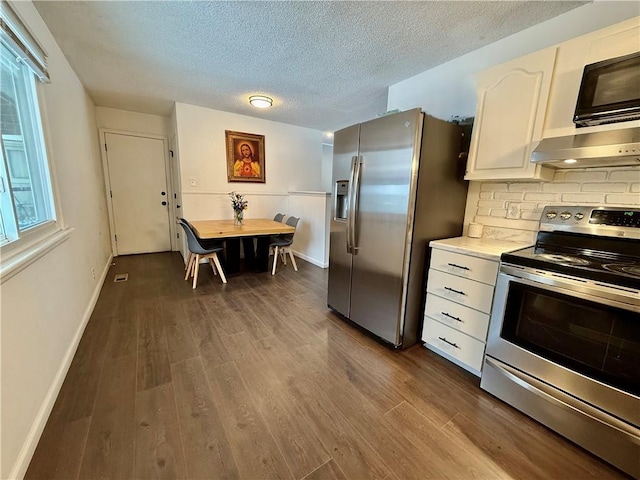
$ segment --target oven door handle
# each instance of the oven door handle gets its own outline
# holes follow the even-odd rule
[[[561,277],[541,274],[536,274],[507,265],[503,265],[500,271],[500,275],[505,275],[509,281],[531,286],[572,297],[580,298],[594,303],[603,304],[622,309],[640,313],[640,301],[637,297],[631,296],[631,292],[621,291],[621,294],[612,292],[613,288],[601,289],[591,285],[585,285],[578,281],[567,279]]]
[[[485,363],[495,369],[496,371],[526,390],[547,401],[549,401],[561,407],[566,410],[572,410],[587,416],[592,419],[600,423],[617,430],[629,436],[635,444],[640,445],[640,429],[634,427],[585,403],[577,401],[576,399],[529,376],[525,376],[519,371],[505,364],[494,359],[489,356],[485,356]]]

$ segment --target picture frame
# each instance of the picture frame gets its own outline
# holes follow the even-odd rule
[[[228,182],[266,183],[265,168],[265,136],[261,135],[225,130],[226,155]]]

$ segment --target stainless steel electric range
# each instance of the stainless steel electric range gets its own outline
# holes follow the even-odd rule
[[[636,478],[640,478],[640,209],[569,207],[545,207],[535,246],[502,255],[499,275],[497,281],[481,384],[484,389]]]

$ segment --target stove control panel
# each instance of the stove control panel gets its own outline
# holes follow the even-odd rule
[[[566,231],[596,235],[633,238],[640,239],[640,208],[597,207],[589,206],[549,206],[544,208],[540,223],[540,231]]]
[[[636,228],[640,228],[640,210],[635,210],[617,209],[613,210],[609,209],[598,209],[593,210],[589,221],[590,224]]]

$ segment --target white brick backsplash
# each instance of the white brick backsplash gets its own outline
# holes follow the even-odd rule
[[[606,196],[606,203],[609,204],[634,205],[640,206],[640,194],[610,194]]]
[[[542,192],[557,192],[561,193],[572,192],[580,192],[580,183],[567,183],[563,182],[559,183],[553,183],[547,182],[542,185]]]
[[[528,181],[522,182],[490,181],[481,183],[476,199],[477,203],[475,211],[471,207],[470,214],[471,218],[466,220],[480,223],[485,225],[483,237],[517,241],[534,242],[543,209],[547,206],[580,205],[597,205],[626,206],[631,205],[640,207],[640,166],[587,169],[557,169],[552,181]],[[518,205],[520,212],[519,218],[507,218],[507,204]]]
[[[562,194],[562,202],[566,203],[585,204],[600,204],[604,202],[605,194],[591,193],[572,193],[568,194]]]
[[[507,185],[510,192],[532,192],[540,190],[541,184],[539,183],[511,183]]]
[[[535,210],[538,208],[539,210],[539,208],[536,203],[528,203],[524,202],[526,203],[520,203],[520,209],[523,210]]]
[[[559,194],[553,193],[536,193],[530,192],[532,193],[525,193],[524,200],[528,201],[543,202],[557,202],[560,198]]]
[[[611,171],[609,175],[609,180],[615,182],[615,181],[626,182],[636,182],[640,181],[640,169],[626,169],[622,170]]]
[[[564,179],[567,182],[578,182],[582,183],[587,182],[596,182],[605,181],[607,176],[607,171],[580,171],[578,172],[566,172]]]
[[[532,220],[539,221],[541,217],[542,213],[542,211],[522,211],[521,214],[521,218],[524,220]]]
[[[617,193],[622,193],[627,191],[627,183],[583,183],[581,189],[584,192],[594,192]]]
[[[505,206],[505,202],[501,201],[493,200],[480,200],[478,201],[478,205],[479,207],[500,208],[504,208]]]
[[[483,237],[510,241],[525,242],[533,245],[535,241],[536,232],[511,228],[489,227],[485,226],[483,230]],[[516,220],[511,222],[517,222]]]
[[[498,191],[507,191],[508,187],[508,183],[482,183],[480,189],[482,191],[489,191],[493,192]]]
[[[482,216],[476,216],[475,221],[482,224],[486,226],[491,226],[503,228],[514,228],[522,230],[537,231],[538,226],[538,222],[525,220],[514,220],[510,219],[493,217],[489,216],[488,217]]]
[[[522,193],[518,193],[516,192],[512,193],[508,192],[495,192],[493,197],[497,200],[517,201],[522,200]]]

